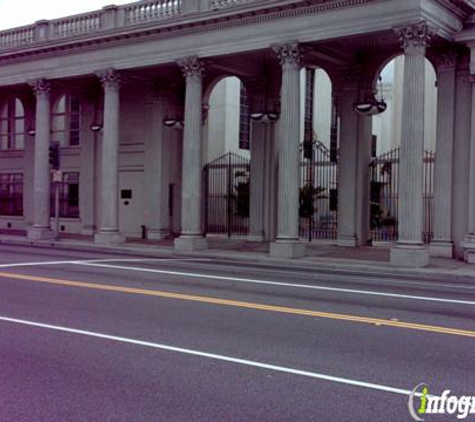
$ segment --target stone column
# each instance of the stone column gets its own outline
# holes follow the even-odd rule
[[[82,226],[81,233],[85,235],[93,235],[96,229],[95,216],[96,197],[95,194],[96,188],[95,184],[96,180],[96,157],[95,153],[97,138],[101,136],[100,132],[93,132],[90,128],[91,123],[98,123],[95,118],[95,110],[96,100],[93,95],[85,95],[82,97],[81,120],[81,138],[79,187],[80,213]]]
[[[452,216],[457,216],[452,221],[452,232],[454,256],[458,259],[463,259],[465,251],[463,243],[465,237],[468,233],[468,204],[471,196],[469,193],[469,177],[470,159],[472,96],[472,83],[470,80],[470,53],[460,55],[457,65],[456,78],[455,114],[453,160],[453,184],[452,199]]]
[[[50,135],[51,122],[50,118],[51,114],[50,95],[50,83],[44,79],[39,79],[29,84],[33,87],[36,97],[35,139],[34,162],[34,206],[33,227],[28,230],[28,237],[34,239],[50,239],[54,237],[53,233],[50,226],[50,176],[49,155]]]
[[[202,250],[207,248],[207,240],[203,237],[202,222],[202,156],[202,80],[204,68],[201,62],[195,56],[178,62],[186,79],[185,113],[184,124],[182,183],[182,215],[181,234],[179,238],[175,239],[175,251],[187,251]]]
[[[338,224],[337,245],[353,247],[357,245],[356,228],[356,176],[358,144],[358,116],[354,110],[354,104],[358,95],[358,86],[357,69],[351,75],[347,75],[338,94],[338,110],[340,117],[340,150],[338,180]]]
[[[475,71],[474,60],[475,52],[472,47],[471,52],[470,72],[471,92],[471,122],[470,143],[469,166],[468,197],[468,211],[467,234],[464,239],[462,244],[464,251],[464,260],[470,263],[475,263]]]
[[[428,265],[429,261],[428,249],[423,244],[423,161],[424,145],[424,118],[425,62],[425,55],[427,44],[430,38],[430,32],[425,21],[415,25],[397,30],[398,35],[403,45],[405,61],[404,67],[403,108],[402,121],[398,192],[399,198],[399,212],[398,233],[399,237],[397,245],[391,249],[390,260],[392,265],[420,267]]]
[[[27,229],[33,227],[34,217],[34,169],[35,147],[34,137],[27,134],[25,134],[24,154],[23,163],[24,172],[23,175],[23,182],[24,186],[23,193],[24,195],[23,202],[25,221]],[[28,98],[24,100],[25,114],[25,128],[27,132],[35,126],[35,103]]]
[[[252,122],[252,126],[250,146],[251,153],[250,172],[250,203],[249,230],[248,241],[261,242],[264,240],[264,205],[265,185],[264,181],[265,165],[265,143],[270,123],[258,122]]]
[[[356,181],[356,202],[355,206],[356,232],[356,237],[357,245],[367,245],[370,238],[370,171],[371,149],[372,127],[372,116],[358,115],[358,131],[357,152],[356,173],[355,177]]]
[[[278,137],[280,122],[278,121],[275,123],[270,124],[267,128],[264,146],[265,163],[264,170],[264,239],[267,241],[274,241],[277,235],[277,204],[278,190],[277,186],[278,170],[278,150],[276,140]]]
[[[124,241],[123,236],[119,233],[118,220],[119,214],[118,210],[119,184],[119,130],[120,108],[119,87],[120,89],[120,75],[113,69],[108,69],[97,73],[104,90],[104,113],[102,150],[101,159],[102,163],[101,168],[101,194],[100,198],[101,204],[100,226],[99,230],[95,235],[94,242],[102,244],[118,244]]]
[[[277,237],[275,242],[270,244],[270,252],[271,256],[286,258],[295,258],[305,256],[306,252],[306,244],[300,243],[298,230],[299,226],[298,203],[300,179],[300,154],[299,150],[300,138],[300,75],[302,55],[301,47],[296,43],[273,47],[279,59],[282,67],[281,114],[278,152],[279,156],[278,161],[278,210]]]
[[[455,106],[456,72],[457,57],[455,52],[446,52],[436,58],[437,66],[438,103],[437,110],[437,132],[434,183],[434,236],[430,246],[430,256],[453,258],[452,226],[452,203],[453,171],[453,156],[455,121]]]
[[[162,239],[170,234],[171,226],[169,215],[169,210],[168,185],[171,178],[170,174],[172,151],[171,151],[173,140],[171,136],[178,129],[166,128],[163,123],[165,116],[166,110],[175,108],[166,99],[166,91],[160,86],[150,87],[151,95],[147,105],[148,121],[151,129],[145,141],[145,148],[146,152],[144,164],[145,184],[147,195],[145,207],[147,230],[147,238],[156,240]]]

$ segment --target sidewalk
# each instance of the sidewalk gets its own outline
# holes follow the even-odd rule
[[[93,243],[93,236],[66,234],[61,234],[60,240],[32,240],[27,238],[25,232],[20,230],[0,230],[0,244],[31,245],[92,252],[111,253],[118,253],[151,257],[167,255],[171,257],[196,257],[249,262],[296,268],[313,268],[329,272],[339,272],[390,276],[445,279],[449,281],[462,278],[472,278],[475,283],[475,265],[468,264],[462,261],[440,258],[432,258],[429,266],[425,268],[410,268],[392,267],[389,262],[390,245],[365,246],[357,248],[338,247],[328,243],[309,243],[308,248],[308,256],[300,259],[279,259],[268,256],[269,245],[265,243],[248,242],[243,238],[235,238],[231,239],[214,236],[208,237],[208,249],[204,251],[181,253],[173,251],[173,239],[165,239],[156,241],[137,239],[127,239],[124,245],[98,245]]]

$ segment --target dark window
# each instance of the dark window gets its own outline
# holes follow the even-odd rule
[[[371,142],[371,156],[372,158],[376,157],[377,153],[377,137],[376,135],[372,135]]]
[[[17,98],[13,98],[6,102],[1,112],[0,121],[0,137],[1,139],[0,146],[2,150],[16,150],[24,148],[25,128],[24,108],[22,102]]]
[[[15,216],[23,216],[23,174],[0,174],[0,215]]]
[[[79,218],[79,173],[75,172],[63,173],[62,181],[59,185],[59,216],[66,218]],[[55,211],[55,184],[52,182],[51,189],[51,207],[50,209],[51,215],[53,218]]]
[[[336,100],[333,96],[332,99],[331,122],[330,145],[330,158],[331,162],[338,162],[338,113]]]
[[[81,111],[80,102],[78,96],[74,94],[64,94],[59,98],[54,107],[52,115],[52,142],[56,142],[63,146],[76,146],[80,144],[80,115]]]
[[[305,69],[305,76],[306,74],[305,83],[306,84],[305,91],[305,99],[304,122],[304,143],[312,143],[314,135],[313,134],[313,120],[314,98],[315,76],[315,69]]]
[[[240,99],[240,110],[239,133],[239,149],[250,150],[250,115],[247,92],[245,86],[241,82]]]

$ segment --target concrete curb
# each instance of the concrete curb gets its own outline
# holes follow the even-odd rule
[[[264,253],[234,251],[209,249],[204,251],[194,252],[176,252],[170,247],[158,245],[145,245],[127,244],[118,246],[112,245],[100,245],[72,240],[35,240],[19,237],[2,235],[0,239],[0,245],[31,246],[81,252],[96,252],[106,254],[118,254],[141,257],[162,257],[163,255],[178,258],[208,258],[233,264],[245,262],[262,265],[305,271],[313,270],[330,274],[334,274],[388,278],[427,280],[462,281],[475,282],[475,267],[460,263],[458,268],[447,268],[436,266],[421,268],[410,268],[392,267],[379,261],[361,260],[341,258],[332,258],[315,256],[298,259],[279,259],[270,257]]]

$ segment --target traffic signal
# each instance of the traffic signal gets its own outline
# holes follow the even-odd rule
[[[53,170],[58,170],[60,167],[59,146],[56,142],[55,144],[51,144],[49,147],[49,163]]]

